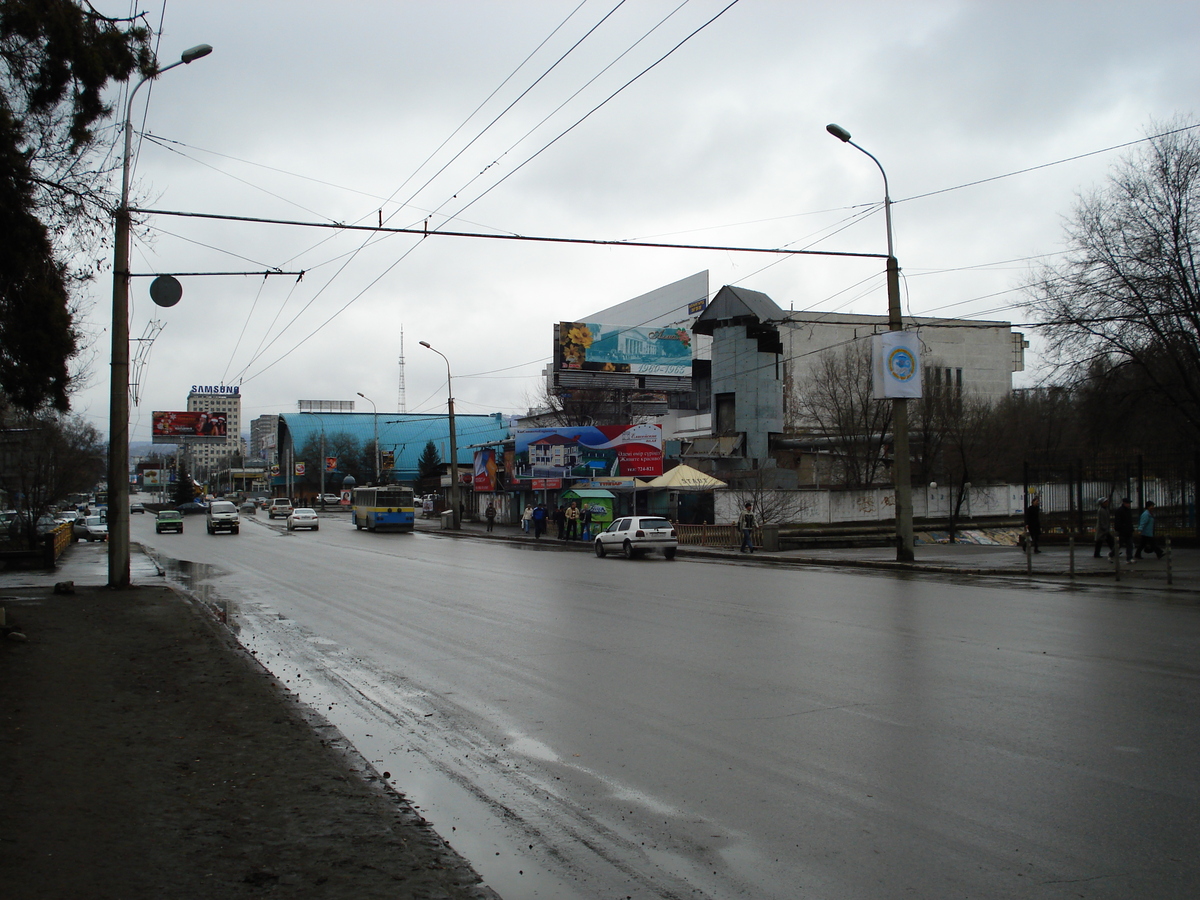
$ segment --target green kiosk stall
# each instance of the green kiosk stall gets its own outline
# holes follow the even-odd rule
[[[560,501],[566,505],[573,501],[578,503],[580,510],[591,509],[592,519],[590,532],[592,536],[608,527],[614,519],[614,508],[615,496],[612,492],[602,489],[570,489],[560,493]]]

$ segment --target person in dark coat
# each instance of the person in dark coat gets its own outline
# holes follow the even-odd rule
[[[567,520],[566,512],[564,506],[560,504],[555,509],[553,515],[557,530],[557,537],[560,541],[565,539]]]
[[[1125,550],[1127,562],[1133,562],[1133,523],[1131,503],[1130,498],[1124,497],[1114,515],[1114,521],[1118,544],[1118,552],[1122,546]]]
[[[485,510],[486,526],[486,531],[492,533],[497,512],[493,502],[489,502]]]
[[[1040,553],[1039,545],[1041,534],[1040,511],[1040,497],[1035,496],[1025,510],[1025,525],[1034,553]]]
[[[532,522],[535,539],[539,539],[546,529],[547,512],[545,508],[542,504],[538,504],[534,509],[532,515]]]

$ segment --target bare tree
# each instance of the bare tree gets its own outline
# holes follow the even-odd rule
[[[589,389],[565,388],[553,391],[548,384],[543,383],[531,405],[541,411],[540,416],[551,426],[573,427],[595,425],[624,424],[634,423],[649,418],[635,412],[639,401],[646,392],[621,389]]]
[[[891,402],[873,398],[871,372],[871,348],[868,342],[856,342],[839,350],[833,349],[821,353],[797,405],[801,415],[814,424],[821,435],[830,441],[830,448],[838,460],[841,480],[845,486],[855,487],[874,484],[885,464],[883,458],[887,434],[891,426]]]
[[[22,525],[29,543],[35,540],[38,519],[48,511],[51,505],[73,493],[88,491],[102,478],[105,467],[105,447],[96,429],[78,417],[45,412],[35,414],[10,410],[0,434],[0,469],[4,474],[4,486],[22,514]]]
[[[1199,126],[1180,122],[1154,136],[1144,147],[1118,163],[1104,187],[1080,200],[1067,227],[1068,252],[1064,263],[1046,268],[1032,290],[1032,304],[1042,317],[1041,328],[1057,361],[1077,378],[1088,372],[1096,361],[1137,370],[1149,390],[1177,409],[1179,422],[1194,436],[1200,433],[1200,147]]]

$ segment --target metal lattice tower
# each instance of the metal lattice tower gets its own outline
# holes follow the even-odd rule
[[[405,365],[404,352],[404,343],[403,326],[401,326],[400,333],[399,377],[398,390],[398,411],[402,413],[407,413],[406,400],[405,378],[404,369]]]

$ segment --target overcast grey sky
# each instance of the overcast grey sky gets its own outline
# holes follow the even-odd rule
[[[1034,264],[1063,250],[1062,225],[1078,194],[1096,188],[1124,149],[970,187],[946,189],[1135,141],[1156,123],[1198,120],[1200,5],[1193,2],[819,2],[742,0],[522,167],[526,161],[724,8],[729,0],[516,0],[512,2],[357,2],[148,0],[137,7],[162,34],[158,54],[163,66],[197,43],[213,44],[213,55],[170,72],[138,93],[134,123],[154,138],[140,141],[135,170],[136,201],[148,208],[313,222],[369,223],[502,233],[871,252],[886,250],[883,215],[862,215],[882,199],[882,180],[871,160],[825,133],[826,123],[839,122],[884,164],[889,176],[906,313],[1027,321],[1020,290]],[[151,410],[183,408],[191,384],[242,383],[244,423],[261,414],[295,410],[296,399],[373,399],[381,412],[397,410],[401,327],[405,337],[407,410],[444,409],[445,364],[417,342],[427,340],[450,358],[460,412],[524,412],[551,351],[552,327],[708,268],[713,292],[728,283],[766,292],[783,308],[885,313],[882,261],[519,243],[442,237],[374,236],[281,226],[152,216],[133,254],[133,272],[300,271],[304,276],[183,277],[184,299],[170,310],[151,305],[147,278],[134,279],[130,334],[140,336],[152,318],[166,325],[150,352],[130,438],[148,440]],[[101,282],[86,324],[91,382],[75,399],[76,409],[106,433],[109,285]],[[102,12],[126,15],[128,5],[99,1]]]

